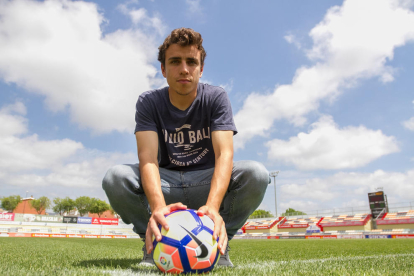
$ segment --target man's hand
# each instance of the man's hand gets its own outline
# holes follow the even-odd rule
[[[150,218],[148,224],[146,232],[146,245],[147,253],[150,254],[153,249],[152,242],[152,238],[154,234],[156,241],[160,241],[162,237],[159,229],[157,224],[161,224],[164,229],[168,230],[169,228],[165,215],[166,215],[176,210],[184,210],[188,207],[179,202],[172,204],[153,210]]]
[[[216,241],[218,236],[219,237],[218,248],[219,249],[222,256],[225,252],[227,246],[228,240],[227,234],[224,221],[223,220],[218,211],[205,205],[198,209],[197,214],[200,216],[206,215],[212,219],[214,223],[215,227],[214,225],[213,237]]]

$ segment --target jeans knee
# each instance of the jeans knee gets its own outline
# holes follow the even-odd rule
[[[125,171],[124,165],[116,165],[107,170],[102,182],[102,188],[106,191],[113,189],[118,183],[122,183],[122,179],[125,178],[125,174],[122,172]]]
[[[243,178],[248,179],[248,183],[250,184],[254,184],[255,188],[263,192],[263,194],[266,190],[269,183],[269,173],[268,171],[262,163],[255,161],[240,161],[236,163],[238,168],[242,172]]]

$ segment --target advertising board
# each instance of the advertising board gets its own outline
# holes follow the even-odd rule
[[[14,218],[15,214],[13,213],[0,213],[0,221],[14,221]]]
[[[308,224],[286,224],[288,225],[283,224],[281,225],[276,226],[279,228],[306,228],[310,225]]]
[[[92,224],[110,225],[118,225],[118,219],[106,218],[92,218]]]
[[[40,222],[57,223],[62,223],[63,219],[63,216],[54,216],[40,215],[36,215],[34,221],[36,222]]]
[[[372,234],[370,235],[365,235],[365,238],[368,239],[383,239],[392,238],[392,236],[390,235],[382,234],[384,235],[378,234]]]
[[[399,224],[414,224],[414,219],[392,219],[388,220],[378,220],[376,221],[377,225],[382,225]]]
[[[63,219],[63,223],[77,223],[77,219],[79,218],[72,216],[64,216]]]
[[[78,217],[77,219],[77,223],[80,224],[91,224],[92,222],[92,218],[88,217]]]

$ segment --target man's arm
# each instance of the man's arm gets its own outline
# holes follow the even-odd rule
[[[136,135],[138,154],[140,175],[144,191],[150,206],[152,214],[149,220],[146,233],[146,244],[147,252],[151,254],[152,248],[152,235],[155,235],[157,241],[161,241],[161,234],[157,226],[159,222],[167,231],[169,227],[165,218],[165,215],[177,209],[186,209],[186,206],[180,203],[171,204],[167,206],[161,189],[161,183],[157,158],[158,154],[158,136],[156,132],[152,131],[138,131]]]
[[[219,242],[218,246],[222,254],[224,254],[228,241],[227,234],[224,222],[219,213],[220,207],[225,194],[228,188],[233,167],[233,131],[212,131],[212,140],[215,156],[215,168],[211,182],[211,186],[208,198],[205,206],[203,206],[199,209],[199,213],[203,213],[209,216],[213,220],[215,224],[213,236],[215,240],[219,236]]]

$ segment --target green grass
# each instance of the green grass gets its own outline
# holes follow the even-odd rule
[[[236,267],[231,269],[217,268],[208,275],[414,275],[414,240],[406,239],[396,239],[370,240],[237,240],[231,241],[231,247],[230,256]],[[143,268],[138,265],[142,257],[142,241],[134,239],[108,239],[46,238],[0,238],[0,275],[163,275],[155,268]]]

